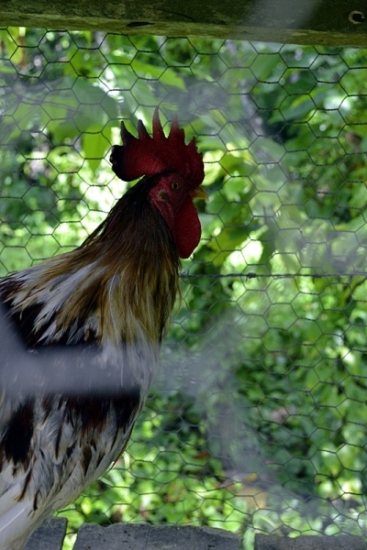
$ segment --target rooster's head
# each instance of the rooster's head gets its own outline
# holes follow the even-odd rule
[[[142,122],[138,122],[138,137],[134,137],[121,122],[121,135],[123,142],[123,146],[117,145],[113,146],[110,158],[113,170],[118,177],[125,181],[132,181],[143,176],[154,179],[154,184],[149,192],[149,200],[157,208],[167,225],[177,248],[180,258],[188,258],[198,244],[201,236],[201,227],[197,212],[193,202],[193,198],[207,198],[206,192],[200,186],[204,178],[204,166],[202,156],[197,150],[194,137],[186,146],[184,130],[178,126],[177,118],[173,120],[169,136],[165,136],[159,117],[157,108],[153,117],[153,132],[151,137]]]

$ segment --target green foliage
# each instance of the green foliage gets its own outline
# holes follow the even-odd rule
[[[139,117],[149,127],[154,106],[160,105],[163,121],[177,113],[189,137],[198,135],[198,145],[204,156],[209,203],[198,204],[204,235],[193,259],[183,262],[182,304],[163,352],[163,371],[123,459],[65,512],[72,533],[82,522],[147,521],[154,524],[171,523],[207,525],[235,530],[243,535],[245,548],[251,548],[255,531],[297,534],[365,533],[367,384],[365,251],[367,246],[365,162],[367,143],[365,50],[255,44],[194,38],[130,37],[85,32],[61,33],[9,28],[0,32],[1,63],[0,70],[0,158],[0,276],[69,249],[84,240],[127,187],[113,178],[106,158],[111,144],[119,142],[119,125],[122,117],[132,132]]]

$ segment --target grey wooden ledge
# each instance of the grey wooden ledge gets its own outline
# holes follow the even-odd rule
[[[35,531],[27,545],[26,550],[61,550],[66,531],[67,521],[65,518],[49,518]]]
[[[240,542],[237,536],[225,530],[206,527],[176,526],[151,526],[143,524],[115,524],[108,527],[103,527],[96,525],[88,524],[82,526],[79,530],[73,550],[126,550],[240,550]],[[26,550],[61,550],[66,528],[66,520],[62,518],[53,518],[46,522],[34,533],[27,546]]]
[[[96,525],[88,524],[82,526],[79,530],[73,550],[138,550],[240,550],[241,545],[237,536],[225,530],[206,527],[176,526],[151,526],[144,524],[115,524],[108,527],[103,527]],[[349,535],[331,536],[301,536],[294,538],[257,534],[255,538],[255,550],[367,550],[367,545],[362,537]],[[26,550],[61,550],[66,529],[66,518],[52,518],[44,523],[34,534],[28,544]]]
[[[74,550],[84,550],[88,548],[92,550],[205,550],[240,550],[240,542],[238,537],[224,530],[204,527],[203,528],[186,526],[151,526],[143,524],[115,524],[106,528],[93,525],[83,525],[79,530]]]

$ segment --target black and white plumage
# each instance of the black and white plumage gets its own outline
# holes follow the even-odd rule
[[[0,550],[22,550],[31,534],[47,515],[71,502],[118,458],[126,446],[136,419],[143,406],[157,366],[160,344],[167,330],[178,287],[179,256],[187,257],[196,246],[200,237],[200,225],[191,199],[206,197],[200,185],[204,175],[202,159],[193,142],[185,146],[183,130],[174,121],[169,137],[165,137],[156,111],[153,120],[153,138],[149,136],[141,122],[137,139],[122,126],[123,146],[114,146],[111,158],[114,171],[125,180],[145,176],[119,200],[105,220],[82,246],[73,251],[0,280],[0,312],[10,323],[15,332],[14,341],[22,342],[24,349],[8,357],[5,349],[0,355],[0,382],[2,386],[0,409]],[[53,371],[56,378],[66,372],[61,389],[54,384]]]

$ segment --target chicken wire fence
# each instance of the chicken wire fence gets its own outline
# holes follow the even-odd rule
[[[128,186],[114,176],[108,161],[110,145],[120,143],[119,126],[122,119],[133,134],[140,118],[150,131],[153,110],[158,104],[164,124],[176,114],[188,137],[196,136],[199,150],[203,152],[206,170],[205,187],[211,199],[199,206],[203,237],[193,257],[183,262],[181,275],[182,301],[175,313],[173,326],[162,348],[160,373],[122,459],[68,508],[59,512],[69,520],[68,548],[80,523],[147,522],[153,524],[209,525],[235,531],[243,537],[245,549],[252,547],[255,532],[296,536],[302,534],[366,534],[367,343],[366,225],[367,61],[365,50],[239,42],[196,38],[172,38],[9,28],[0,30],[1,161],[0,166],[0,276],[76,247],[97,225]]]

